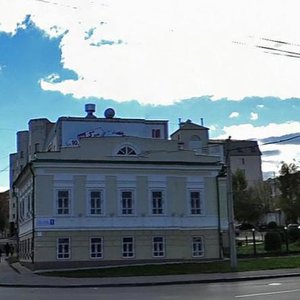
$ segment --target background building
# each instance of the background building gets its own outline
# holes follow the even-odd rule
[[[212,155],[216,155],[221,157],[222,163],[226,161],[227,154],[230,160],[231,170],[234,174],[239,168],[244,174],[248,184],[248,186],[254,186],[263,182],[263,177],[261,167],[261,156],[262,154],[259,148],[257,141],[243,140],[210,140],[209,145],[208,152]]]

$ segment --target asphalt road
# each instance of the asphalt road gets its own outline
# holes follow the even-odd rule
[[[293,278],[285,278],[273,280],[264,280],[248,281],[228,283],[199,284],[181,285],[153,286],[148,287],[108,288],[55,288],[51,289],[47,288],[0,288],[0,299],[27,300],[106,300],[169,300],[177,299],[188,300],[218,300],[239,299],[260,300],[264,299],[281,300],[300,300],[300,277]]]

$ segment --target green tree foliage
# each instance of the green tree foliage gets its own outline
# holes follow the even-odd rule
[[[298,167],[294,164],[289,164],[283,163],[280,170],[280,175],[278,179],[279,181],[279,187],[281,192],[280,201],[280,205],[282,209],[286,215],[286,219],[287,223],[297,223],[298,219],[300,216],[300,171],[298,171]]]
[[[8,217],[9,212],[8,201],[8,191],[1,193],[0,194],[0,232],[2,233],[7,229],[9,216]]]
[[[0,230],[1,234],[6,228],[8,223],[8,220],[5,206],[0,201]]]
[[[279,232],[277,231],[269,231],[271,232],[267,232],[265,236],[265,242],[264,246],[266,251],[279,251],[281,250],[282,242],[281,236]]]
[[[235,217],[239,222],[243,222],[255,224],[259,219],[264,212],[264,207],[260,192],[257,188],[253,187],[248,188],[248,185],[244,173],[239,169],[233,174],[232,179],[233,196]]]

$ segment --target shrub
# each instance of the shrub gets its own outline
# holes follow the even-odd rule
[[[265,236],[265,244],[264,244],[266,252],[267,251],[275,251],[273,252],[280,251],[281,249],[282,241],[280,233],[276,231],[269,231],[271,232],[267,232]]]
[[[267,229],[276,229],[277,227],[277,223],[274,221],[272,221],[267,224]]]
[[[297,241],[300,237],[300,230],[298,228],[290,227],[292,228],[288,228],[288,237],[291,242],[293,242]]]

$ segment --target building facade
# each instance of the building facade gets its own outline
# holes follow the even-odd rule
[[[257,141],[247,140],[215,140],[211,139],[209,142],[208,151],[209,154],[219,156],[224,164],[229,164],[225,161],[230,159],[230,165],[232,173],[235,173],[238,169],[242,171],[246,179],[249,186],[254,186],[263,183],[263,176],[261,167],[262,163],[261,156],[262,154],[259,148]]]
[[[86,105],[87,117],[61,117],[54,124],[46,119],[37,119],[29,121],[29,130],[17,133],[17,153],[11,155],[11,220],[17,224],[20,261],[29,267],[37,269],[100,266],[104,265],[214,259],[221,258],[226,239],[221,239],[221,233],[226,231],[228,226],[227,215],[226,178],[219,176],[222,165],[218,156],[195,150],[200,146],[208,147],[208,129],[187,121],[168,139],[168,121],[116,118],[112,109],[105,110],[105,118],[94,117],[94,105]],[[184,143],[189,143],[189,149],[183,148]]]

